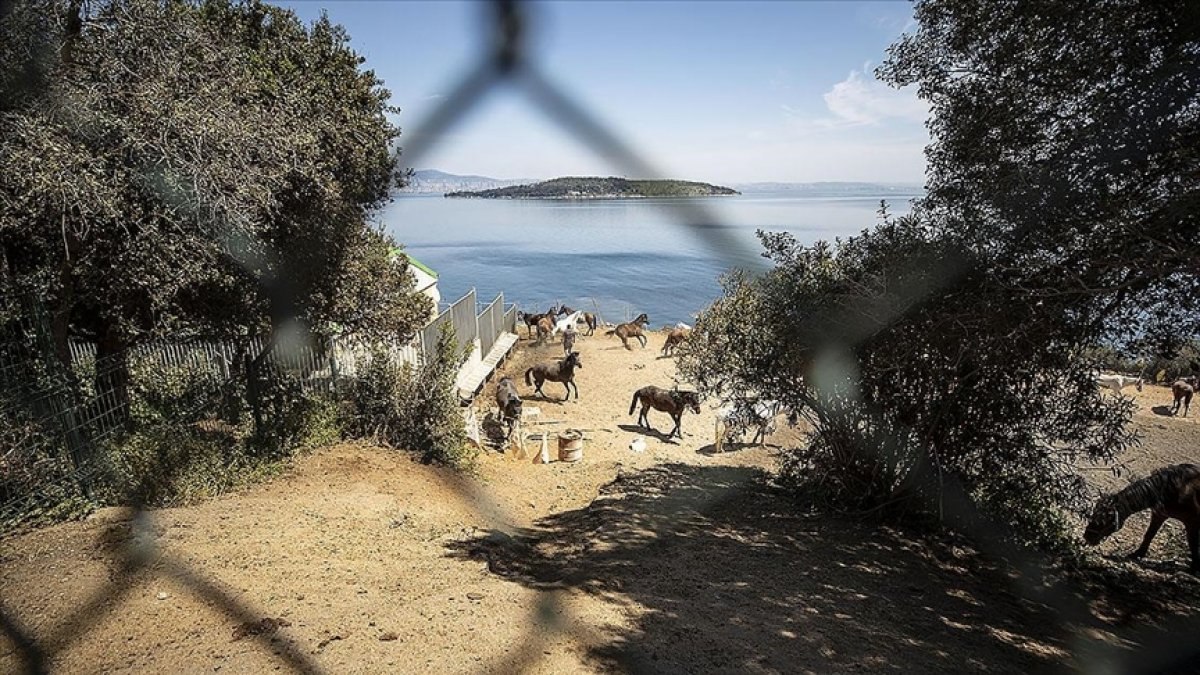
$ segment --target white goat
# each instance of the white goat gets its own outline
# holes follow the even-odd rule
[[[765,444],[766,437],[775,431],[774,419],[782,411],[782,404],[777,401],[765,399],[726,402],[716,409],[716,418],[714,431],[716,452],[723,452],[724,439],[732,425],[741,425],[745,420],[746,426],[755,426],[756,432],[751,443]]]
[[[1143,390],[1143,378],[1113,374],[1109,374],[1093,373],[1093,377],[1097,385],[1103,388],[1107,388],[1119,394],[1124,387],[1134,385],[1139,392]]]

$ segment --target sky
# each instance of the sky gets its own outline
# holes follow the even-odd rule
[[[721,183],[843,181],[924,182],[927,107],[912,89],[896,90],[875,79],[872,71],[885,57],[886,48],[906,30],[913,31],[911,4],[902,1],[878,2],[620,2],[538,2],[527,7],[529,53],[551,82],[579,103],[665,177]],[[350,32],[352,45],[390,89],[404,143],[491,45],[491,5],[472,2],[293,0],[278,2],[310,21],[323,12]],[[438,138],[413,168],[506,178],[548,178],[564,175],[628,175],[625,171],[587,147],[529,101],[518,87],[496,88],[456,126]]]

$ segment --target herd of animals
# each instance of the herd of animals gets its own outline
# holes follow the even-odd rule
[[[1146,555],[1153,540],[1167,519],[1176,519],[1184,525],[1190,556],[1190,573],[1200,576],[1200,464],[1178,464],[1162,468],[1114,493],[1102,496],[1096,504],[1082,536],[1087,544],[1095,545],[1122,528],[1128,518],[1138,512],[1149,510],[1152,518],[1140,545],[1129,557],[1137,559]],[[572,350],[574,324],[581,319],[587,326],[587,335],[593,335],[598,324],[595,315],[563,306],[542,314],[522,315],[532,340],[535,329],[540,343],[558,332],[564,332],[564,358],[554,362],[536,364],[525,372],[526,385],[535,387],[534,393],[546,397],[541,387],[548,381],[564,383],[567,401],[574,386],[576,400],[580,394],[574,382],[574,371],[583,367],[578,352]],[[650,429],[648,412],[652,409],[668,413],[675,424],[666,438],[682,437],[681,422],[685,410],[700,414],[700,400],[698,392],[666,389],[650,385],[634,391],[628,415],[639,408],[638,425]],[[749,415],[749,423],[758,429],[753,443],[770,434],[770,423],[782,411],[778,403],[764,400],[724,404],[717,412],[716,449],[721,452],[723,436],[722,421],[727,425],[738,415]],[[512,378],[506,377],[497,382],[496,397],[501,422],[509,425],[509,433],[521,414],[521,399]],[[1173,404],[1170,413],[1187,415],[1192,397],[1200,385],[1200,377],[1178,379],[1172,384]],[[641,314],[634,321],[617,325],[606,334],[619,337],[626,349],[632,349],[630,341],[636,339],[643,348],[646,344],[644,330],[649,321],[647,314]],[[1143,378],[1097,373],[1093,376],[1098,386],[1119,393],[1128,385],[1143,390]],[[671,330],[664,343],[662,354],[668,357],[687,337],[688,329],[682,326]],[[567,319],[555,320],[565,314]]]

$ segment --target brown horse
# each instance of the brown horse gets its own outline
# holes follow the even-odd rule
[[[681,426],[682,413],[689,407],[696,415],[700,413],[698,393],[693,391],[668,390],[650,385],[642,388],[634,392],[629,413],[632,414],[640,402],[641,408],[638,419],[639,426],[653,430],[648,421],[648,410],[652,407],[657,410],[667,412],[671,415],[675,425],[667,438],[677,436],[682,439]]]
[[[514,428],[521,418],[522,402],[512,379],[506,376],[498,380],[496,392],[496,400],[499,412],[498,416],[500,421],[506,424],[508,437],[511,437]]]
[[[1184,413],[1183,416],[1186,417],[1190,406],[1190,402],[1195,392],[1196,386],[1196,379],[1184,378],[1176,381],[1172,384],[1173,402],[1173,406],[1171,410],[1172,415],[1177,414],[1182,404]]]
[[[527,385],[531,385],[536,381],[535,393],[547,398],[542,389],[542,385],[546,380],[564,383],[567,391],[565,400],[569,400],[572,386],[575,390],[575,398],[579,399],[579,393],[577,385],[574,381],[574,369],[583,367],[578,352],[572,352],[559,362],[537,364],[525,371],[525,380]]]
[[[1116,493],[1102,497],[1097,503],[1084,533],[1084,539],[1087,544],[1094,545],[1121,528],[1130,515],[1146,509],[1151,509],[1151,521],[1141,544],[1129,557],[1140,558],[1146,554],[1154,537],[1167,519],[1177,519],[1184,524],[1191,557],[1190,571],[1200,576],[1200,464],[1180,464],[1162,468]]]
[[[626,349],[631,350],[628,341],[629,338],[633,337],[637,338],[644,349],[647,342],[643,332],[644,327],[649,323],[648,315],[643,313],[631,322],[619,324],[612,330],[606,332],[606,335],[617,335],[621,340]]]
[[[558,316],[558,310],[552,307],[550,311],[543,313],[530,313],[518,312],[519,319],[526,324],[528,331],[528,337],[532,338],[535,330],[539,322],[544,318],[548,318],[552,320],[554,316]]]
[[[536,323],[537,341],[540,344],[544,342],[547,337],[551,335],[554,325],[553,319],[549,315],[545,315]]]
[[[668,334],[663,346],[662,353],[663,356],[670,356],[677,346],[686,339],[690,332],[687,328],[674,328]]]

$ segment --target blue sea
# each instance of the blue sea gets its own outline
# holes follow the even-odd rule
[[[543,310],[560,301],[576,309],[598,311],[604,320],[616,322],[647,312],[652,327],[679,322],[692,323],[695,315],[720,295],[719,277],[732,267],[765,267],[755,231],[789,231],[804,243],[853,235],[876,224],[880,199],[886,199],[894,216],[909,212],[911,195],[820,197],[782,193],[750,193],[737,196],[678,199],[557,200],[446,199],[439,195],[398,195],[374,216],[415,257],[438,272],[442,299],[447,304],[475,287],[481,306],[503,290],[506,302],[517,302],[523,310]]]

